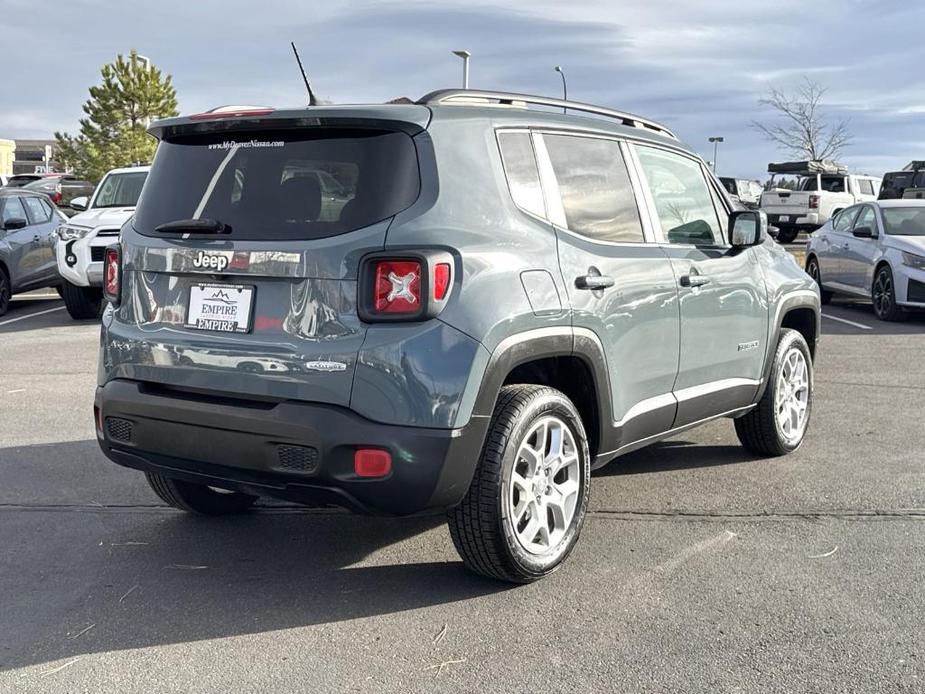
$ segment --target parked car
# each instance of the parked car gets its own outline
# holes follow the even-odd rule
[[[769,164],[768,171],[772,176],[769,190],[761,194],[760,207],[768,213],[769,223],[778,228],[777,240],[782,243],[792,242],[801,231],[813,231],[827,222],[834,214],[847,207],[866,200],[875,200],[881,184],[880,179],[870,176],[849,174],[847,168],[826,160]],[[797,176],[797,190],[773,189],[774,179],[777,175]]]
[[[60,174],[52,174],[25,184],[23,188],[48,195],[52,202],[60,208],[70,208],[70,204],[73,199],[79,197],[87,197],[93,194],[94,187],[92,183],[84,180],[80,180],[73,176]]]
[[[731,177],[719,177],[719,180],[730,197],[739,202],[747,209],[758,209],[763,188],[761,184],[755,180],[730,178]]]
[[[244,512],[262,495],[392,515],[447,511],[453,542],[470,569],[514,583],[536,580],[558,567],[575,546],[588,505],[590,470],[629,452],[715,418],[733,418],[740,442],[756,455],[785,455],[804,439],[813,403],[813,360],[820,319],[819,290],[789,253],[767,238],[763,211],[734,211],[705,163],[663,126],[643,118],[589,105],[517,94],[444,89],[409,105],[321,106],[282,111],[227,109],[154,123],[148,131],[161,140],[134,217],[122,229],[121,245],[106,249],[100,368],[95,410],[98,442],[112,461],[144,472],[156,495],[175,508],[206,515]],[[335,219],[323,220],[322,186],[315,175],[282,179],[292,162],[333,174],[349,199]],[[278,369],[240,369],[255,357],[274,361]]]
[[[886,173],[883,178],[879,196],[880,200],[904,198],[921,199],[925,198],[925,161],[914,160],[901,171]]]
[[[4,187],[21,187],[33,182],[42,180],[47,174],[14,174],[14,175],[7,177]]]
[[[0,316],[6,313],[12,295],[45,287],[57,287],[61,283],[54,258],[55,231],[65,218],[44,195],[19,188],[2,188],[0,192]]]
[[[150,167],[117,168],[107,173],[89,200],[85,197],[73,198],[71,207],[78,212],[59,228],[55,253],[58,271],[63,280],[62,296],[70,316],[75,319],[86,319],[98,317],[102,307],[103,259],[105,247],[118,242],[120,229],[133,213]]]
[[[823,303],[828,302],[835,293],[871,299],[875,314],[880,320],[893,321],[905,319],[908,308],[925,309],[925,200],[897,199],[862,204],[847,208],[810,236],[807,246],[806,272],[819,284]]]

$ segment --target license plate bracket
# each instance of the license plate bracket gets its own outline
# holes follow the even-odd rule
[[[255,287],[250,285],[217,284],[197,283],[189,288],[186,328],[216,332],[249,333],[251,329]]]

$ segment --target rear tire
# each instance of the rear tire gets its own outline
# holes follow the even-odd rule
[[[199,515],[215,516],[245,513],[250,509],[258,497],[238,492],[222,492],[207,486],[169,478],[158,474],[146,473],[147,481],[155,493],[166,503],[176,509]]]
[[[503,387],[496,405],[479,463],[467,494],[459,506],[450,512],[448,520],[452,540],[467,567],[481,575],[516,583],[527,583],[540,579],[558,568],[574,548],[582,526],[588,503],[590,474],[590,457],[584,428],[577,410],[567,397],[553,388],[535,385],[511,385]]]
[[[811,257],[807,260],[806,269],[807,274],[815,281],[820,291],[821,303],[824,305],[829,303],[833,297],[833,292],[825,290],[822,284],[821,277],[821,272],[818,264],[818,260],[813,256],[809,256]]]
[[[813,401],[814,387],[813,365],[809,349],[802,335],[794,329],[782,328],[765,392],[756,407],[743,416],[734,420],[736,433],[742,445],[750,452],[764,456],[781,456],[796,450],[801,445],[809,424]]]
[[[778,243],[785,244],[793,242],[797,237],[799,233],[799,230],[790,228],[780,228],[776,239]]]
[[[103,300],[102,289],[95,287],[80,287],[65,281],[62,285],[61,292],[65,305],[70,316],[76,320],[84,320],[97,318],[102,314]]]
[[[896,303],[895,288],[892,272],[888,265],[882,265],[876,274],[871,290],[871,297],[875,315],[879,320],[891,322],[904,321],[907,317],[906,312]]]

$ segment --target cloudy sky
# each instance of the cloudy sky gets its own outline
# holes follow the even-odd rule
[[[559,96],[562,83],[552,67],[560,63],[566,70],[571,98],[630,111],[664,122],[708,159],[712,157],[708,135],[725,136],[718,158],[720,174],[763,178],[767,162],[783,157],[748,125],[752,120],[772,118],[756,104],[770,85],[788,89],[807,75],[827,87],[828,112],[834,117],[849,117],[855,140],[843,160],[856,170],[879,174],[925,156],[925,4],[914,0],[559,0],[265,0],[245,2],[234,0],[69,0],[38,11],[35,0],[0,0],[0,22],[5,40],[0,137],[50,137],[55,130],[75,131],[88,86],[98,81],[100,65],[135,47],[173,77],[183,114],[231,103],[290,105],[304,103],[304,91],[287,42],[296,40],[317,93],[336,102],[382,101],[403,95],[415,98],[435,88],[460,85],[461,62],[449,51],[462,48],[472,51],[471,86]]]

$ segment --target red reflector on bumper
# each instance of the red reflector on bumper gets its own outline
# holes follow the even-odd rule
[[[355,452],[354,459],[354,465],[355,473],[361,477],[382,477],[390,474],[392,462],[390,452],[379,449],[360,449]]]

